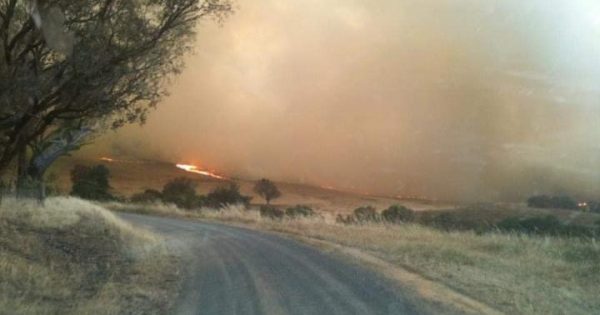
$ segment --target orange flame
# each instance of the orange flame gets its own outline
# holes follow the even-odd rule
[[[194,165],[182,164],[176,164],[176,167],[185,171],[188,172],[202,175],[218,179],[224,179],[222,180],[228,179],[225,177],[212,172],[198,169],[198,167]]]

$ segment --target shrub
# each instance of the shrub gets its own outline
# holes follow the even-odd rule
[[[358,208],[354,210],[354,217],[356,221],[361,222],[375,222],[379,221],[379,216],[375,208],[371,206],[364,206]]]
[[[285,214],[290,217],[305,217],[312,216],[314,215],[314,211],[310,207],[303,205],[297,205],[293,207],[291,207],[286,209]]]
[[[281,192],[280,192],[275,184],[271,181],[263,178],[257,182],[256,183],[254,187],[254,192],[265,199],[267,204],[269,204],[272,199],[275,199],[281,196]]]
[[[147,189],[141,193],[137,193],[131,196],[130,201],[136,203],[155,203],[161,201],[163,197],[161,192],[157,190],[151,189]]]
[[[539,195],[530,197],[527,201],[528,207],[543,208],[571,209],[578,209],[578,203],[572,198],[568,196],[555,196]]]
[[[260,213],[261,217],[264,217],[272,219],[280,219],[284,217],[284,212],[281,210],[273,206],[267,205],[262,205],[260,208]]]
[[[201,199],[196,193],[196,189],[197,183],[193,180],[189,178],[183,177],[179,177],[170,181],[163,187],[162,194],[162,201],[172,203],[181,208],[190,209],[202,206],[201,205]]]
[[[72,186],[71,195],[85,199],[96,200],[111,200],[115,198],[108,192],[110,188],[109,181],[109,170],[103,165],[99,165],[92,167],[77,165],[71,170],[71,176]]]
[[[393,205],[388,208],[382,211],[381,215],[384,220],[391,223],[397,223],[410,222],[414,221],[415,217],[414,211],[410,209],[400,205]]]
[[[232,182],[228,187],[219,187],[210,192],[206,197],[204,201],[204,205],[208,207],[217,208],[221,208],[227,206],[227,205],[240,204],[244,205],[246,207],[248,206],[252,197],[242,195],[240,192],[240,186]]]

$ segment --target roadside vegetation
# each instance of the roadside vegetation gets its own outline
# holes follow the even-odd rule
[[[147,231],[135,228],[119,219],[110,212],[89,202],[74,198],[58,197],[46,199],[44,208],[36,201],[27,201],[5,198],[0,206],[0,313],[7,314],[121,314],[128,313],[151,314],[167,314],[178,288],[178,267],[176,258],[169,252],[163,239]]]
[[[451,291],[483,303],[493,309],[510,314],[588,314],[600,312],[600,300],[595,299],[600,277],[600,244],[596,241],[600,231],[600,215],[575,209],[533,208],[521,205],[477,204],[458,209],[420,212],[401,205],[392,205],[382,210],[366,204],[347,215],[317,212],[307,205],[284,206],[271,204],[249,205],[250,198],[239,193],[239,188],[234,184],[217,188],[204,196],[197,195],[194,181],[187,179],[174,179],[166,184],[161,192],[147,190],[135,195],[127,202],[109,201],[101,204],[112,210],[216,221],[286,234],[317,246],[324,243],[356,250],[350,257],[366,264],[364,255],[382,260],[386,265],[370,266],[386,273],[395,268],[420,277],[413,289],[424,295],[431,294],[437,284],[444,286],[442,296]]]
[[[494,309],[510,314],[592,314],[600,312],[600,301],[596,297],[600,280],[600,244],[596,241],[600,231],[600,216],[589,212],[536,209],[493,204],[480,204],[454,210],[417,212],[401,205],[393,205],[381,211],[370,206],[359,207],[350,215],[336,215],[329,213],[317,213],[307,205],[299,205],[285,209],[268,204],[252,207],[231,205],[217,209],[205,207],[188,211],[163,203],[140,205],[114,202],[106,205],[113,210],[156,214],[217,221],[286,234],[312,244],[323,242],[340,245],[384,261],[402,270],[416,274],[423,279],[440,283],[451,290],[482,302]]]

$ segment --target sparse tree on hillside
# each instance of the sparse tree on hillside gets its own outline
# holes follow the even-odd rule
[[[67,139],[77,133],[76,138],[83,140],[80,133],[87,133],[90,122],[102,124],[95,131],[107,128],[117,128],[129,123],[144,122],[149,109],[155,106],[166,92],[162,83],[182,69],[182,56],[191,46],[196,21],[205,17],[222,18],[232,10],[229,0],[40,0],[7,0],[0,2],[0,86],[0,174],[6,172],[17,156],[19,178],[25,176],[30,169],[48,164],[60,151],[61,155],[76,148],[76,141]],[[53,144],[49,152],[38,152],[44,162],[39,164],[27,148],[37,140],[44,139]],[[71,121],[81,121],[79,132],[72,128]],[[72,131],[70,136],[62,131],[65,127]]]
[[[275,184],[271,181],[263,178],[257,182],[254,187],[254,192],[260,196],[265,199],[266,203],[269,204],[271,200],[281,197],[281,193]]]

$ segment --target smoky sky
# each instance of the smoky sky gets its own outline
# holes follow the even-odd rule
[[[451,200],[510,200],[536,193],[571,193],[581,196],[595,196],[600,183],[600,6],[596,0],[489,0],[306,0],[249,0],[236,3],[236,13],[221,26],[207,20],[199,24],[195,52],[188,57],[184,72],[170,84],[171,95],[152,113],[146,126],[130,126],[103,139],[113,151],[130,151],[175,162],[190,162],[237,176],[303,182],[377,194],[412,195]]]

